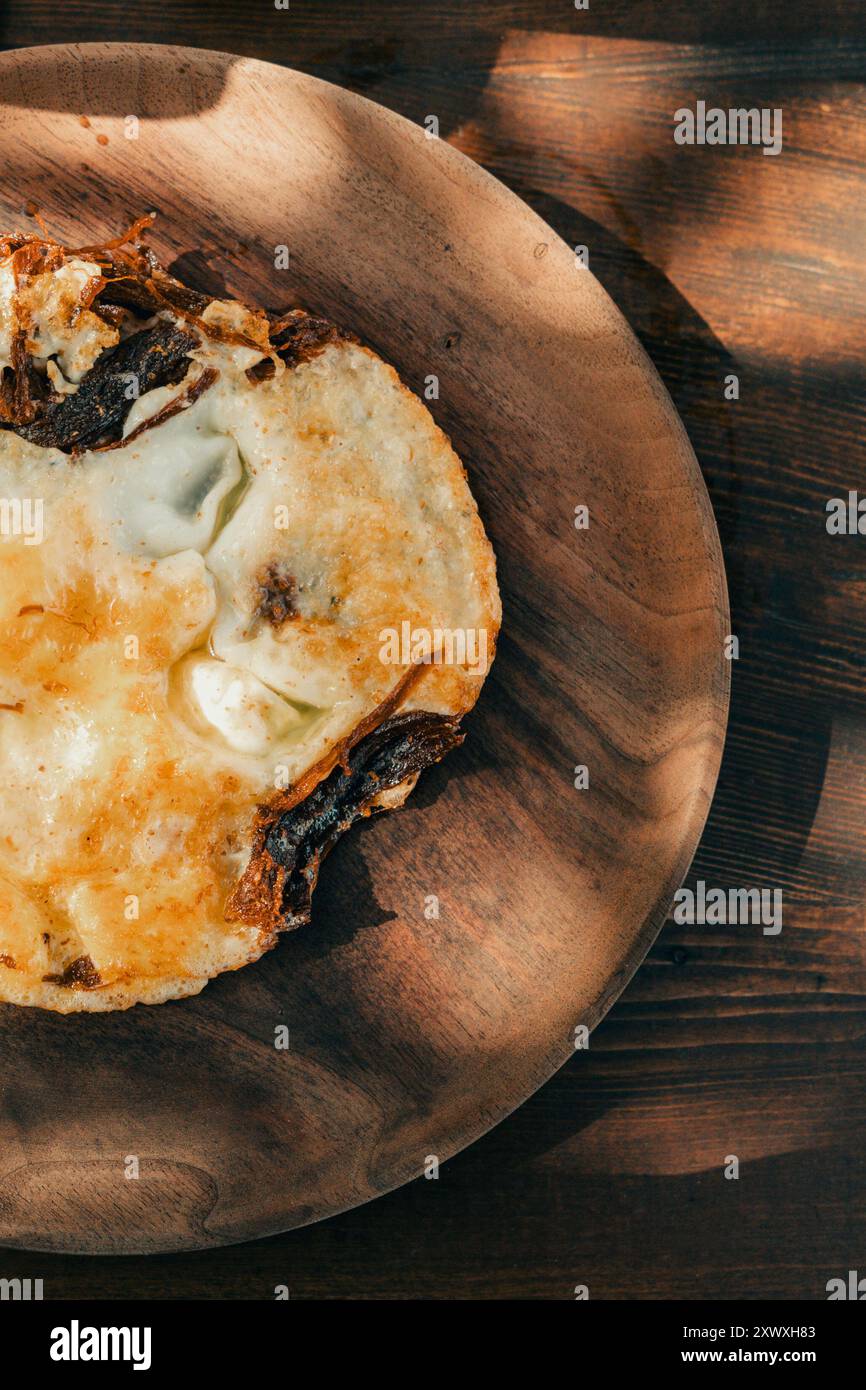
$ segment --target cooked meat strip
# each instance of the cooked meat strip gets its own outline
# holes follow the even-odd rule
[[[188,354],[200,341],[197,335],[164,320],[130,337],[103,353],[82,380],[77,392],[47,406],[42,415],[33,423],[17,428],[17,433],[36,445],[76,452],[99,443],[121,438],[123,425],[135,398],[130,392],[130,381],[134,378],[137,395],[181,380],[187,369]]]
[[[350,337],[327,319],[312,316],[302,309],[293,309],[271,324],[270,341],[280,356],[290,368],[315,356],[331,343],[337,342]]]
[[[183,313],[199,316],[211,301],[212,297],[184,286],[163,272],[150,270],[146,277],[131,272],[125,266],[119,265],[106,272],[106,282],[94,300],[94,308],[114,306],[131,309],[146,316],[169,306]]]
[[[463,741],[458,719],[420,710],[395,715],[363,738],[348,752],[344,763],[335,767],[303,800],[268,823],[268,808],[263,808],[263,822],[248,866],[227,907],[235,919],[252,921],[275,930],[291,930],[310,922],[312,896],[322,861],[339,837],[359,818],[386,808],[373,805],[376,798],[440,759]]]

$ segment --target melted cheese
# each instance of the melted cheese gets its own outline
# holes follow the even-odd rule
[[[208,342],[195,351],[191,377],[214,365],[220,377],[193,405],[116,448],[71,459],[0,430],[0,499],[40,502],[45,536],[32,545],[24,535],[0,534],[0,746],[5,779],[0,811],[0,997],[62,1009],[115,1007],[189,993],[218,971],[246,963],[269,945],[251,928],[225,922],[223,906],[248,857],[254,808],[276,788],[296,781],[399,689],[406,669],[381,661],[381,629],[402,624],[487,629],[491,655],[500,615],[491,553],[458,460],[424,408],[374,354],[348,342],[330,346],[310,362],[254,385],[244,372],[262,353]],[[39,296],[38,341],[73,378],[103,338],[64,339],[65,288]],[[406,704],[458,715],[473,704],[481,682],[466,669],[426,667]],[[263,578],[275,564],[292,579],[291,612],[271,623],[263,609]],[[127,436],[185,390],[183,384],[150,392],[134,404],[125,426]],[[52,979],[86,956],[101,980],[96,989],[72,990]],[[237,306],[225,303],[208,309],[213,321],[257,324]]]
[[[208,734],[213,733],[229,748],[241,753],[259,756],[278,749],[290,729],[302,723],[302,715],[279,695],[270,689],[249,669],[193,652],[180,662],[173,672],[178,694],[179,707],[192,723]]]
[[[14,276],[8,260],[0,265],[0,371],[11,364],[12,338],[15,324],[21,322],[26,326],[27,352],[41,364],[56,356],[61,374],[67,383],[78,383],[104,349],[118,343],[119,331],[90,310],[80,310],[81,295],[88,283],[100,274],[96,263],[73,259],[54,271],[47,271],[35,276],[16,293]]]

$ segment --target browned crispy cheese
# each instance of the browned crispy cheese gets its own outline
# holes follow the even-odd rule
[[[135,398],[156,387],[181,381],[189,366],[188,351],[199,343],[201,333],[214,340],[255,348],[260,345],[240,332],[200,319],[212,297],[181,284],[161,267],[154,253],[137,240],[153,219],[148,215],[136,221],[125,234],[103,245],[68,249],[39,235],[0,234],[0,257],[10,253],[17,286],[76,257],[88,257],[102,269],[82,290],[75,314],[91,310],[109,323],[119,325],[127,312],[146,317],[168,311],[184,325],[164,319],[130,336],[100,356],[74,395],[57,396],[37,373],[26,350],[28,324],[25,312],[19,310],[13,338],[13,366],[0,379],[0,427],[10,427],[34,444],[74,453],[85,447],[111,447],[122,442],[123,425]],[[321,352],[330,342],[354,339],[329,321],[296,308],[271,321],[270,342],[275,352],[290,366],[296,366]],[[156,418],[148,421],[145,428],[152,428],[197,399],[217,378],[210,368],[189,387],[185,398],[174,401]],[[273,362],[266,357],[247,371],[250,381],[266,380],[274,374]],[[135,395],[129,393],[128,382],[136,379]]]

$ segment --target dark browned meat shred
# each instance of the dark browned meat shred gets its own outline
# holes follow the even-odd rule
[[[255,577],[258,593],[257,616],[263,619],[276,629],[281,628],[286,621],[298,615],[296,603],[298,591],[296,581],[283,561],[275,560],[262,568]]]
[[[270,342],[289,367],[295,366],[318,354],[328,344],[341,341],[350,337],[327,319],[312,316],[302,309],[294,309],[271,325]]]
[[[76,989],[92,989],[97,987],[102,983],[101,978],[95,967],[91,958],[85,955],[75,959],[68,964],[61,974],[50,974],[43,977],[44,982],[56,984],[61,987]]]
[[[298,927],[310,921],[312,895],[322,861],[335,842],[359,817],[380,809],[370,805],[379,793],[394,788],[411,775],[440,760],[463,740],[457,719],[422,711],[414,711],[395,715],[361,740],[349,754],[348,769],[338,766],[302,802],[280,817],[265,837],[264,850],[276,867],[286,870],[282,893],[280,927],[285,930]]]
[[[166,320],[135,334],[103,353],[82,380],[77,391],[49,405],[34,423],[17,427],[16,432],[34,444],[47,448],[54,447],[67,452],[83,450],[96,444],[119,439],[127,416],[136,397],[157,387],[181,381],[188,367],[188,352],[200,342],[197,334],[179,328]]]

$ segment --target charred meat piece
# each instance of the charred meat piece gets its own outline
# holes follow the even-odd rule
[[[377,797],[440,759],[463,740],[456,719],[420,711],[396,715],[360,741],[348,757],[347,768],[338,766],[304,801],[281,817],[265,839],[265,851],[272,861],[286,870],[282,886],[281,929],[291,929],[310,921],[311,900],[322,861],[337,839],[359,818],[380,809],[371,804]]]
[[[36,414],[54,395],[47,380],[35,368],[16,338],[13,348],[17,368],[6,367],[0,374],[0,425],[20,426],[32,420]]]
[[[274,377],[276,370],[274,361],[270,358],[263,358],[261,361],[246,369],[245,375],[252,384],[257,384],[260,382],[270,380]]]
[[[256,585],[258,600],[256,616],[268,622],[277,631],[290,619],[299,616],[296,602],[298,591],[296,582],[284,562],[275,560],[262,568],[256,576]]]
[[[211,301],[212,297],[184,286],[166,274],[152,271],[148,276],[124,273],[124,267],[118,267],[116,277],[108,279],[94,300],[94,308],[122,307],[146,316],[170,306],[182,314],[200,315]]]
[[[93,989],[99,987],[102,981],[90,957],[85,955],[75,959],[66,966],[61,974],[49,974],[44,976],[43,980],[69,989]]]
[[[293,367],[315,356],[329,344],[340,341],[348,336],[329,320],[312,316],[302,309],[293,309],[271,325],[270,342],[288,366]]]
[[[135,334],[103,353],[81,382],[77,392],[49,405],[35,422],[17,429],[20,435],[36,445],[75,451],[120,438],[125,420],[135,398],[156,387],[177,382],[186,374],[188,352],[200,342],[197,334],[179,329],[169,321],[161,321],[152,327]]]
[[[321,863],[336,841],[358,819],[389,807],[375,805],[378,797],[439,760],[463,741],[457,718],[414,710],[393,716],[359,741],[347,755],[344,763],[335,767],[306,798],[264,827],[244,876],[228,904],[234,919],[251,920],[275,930],[290,930],[310,922],[311,902]]]

